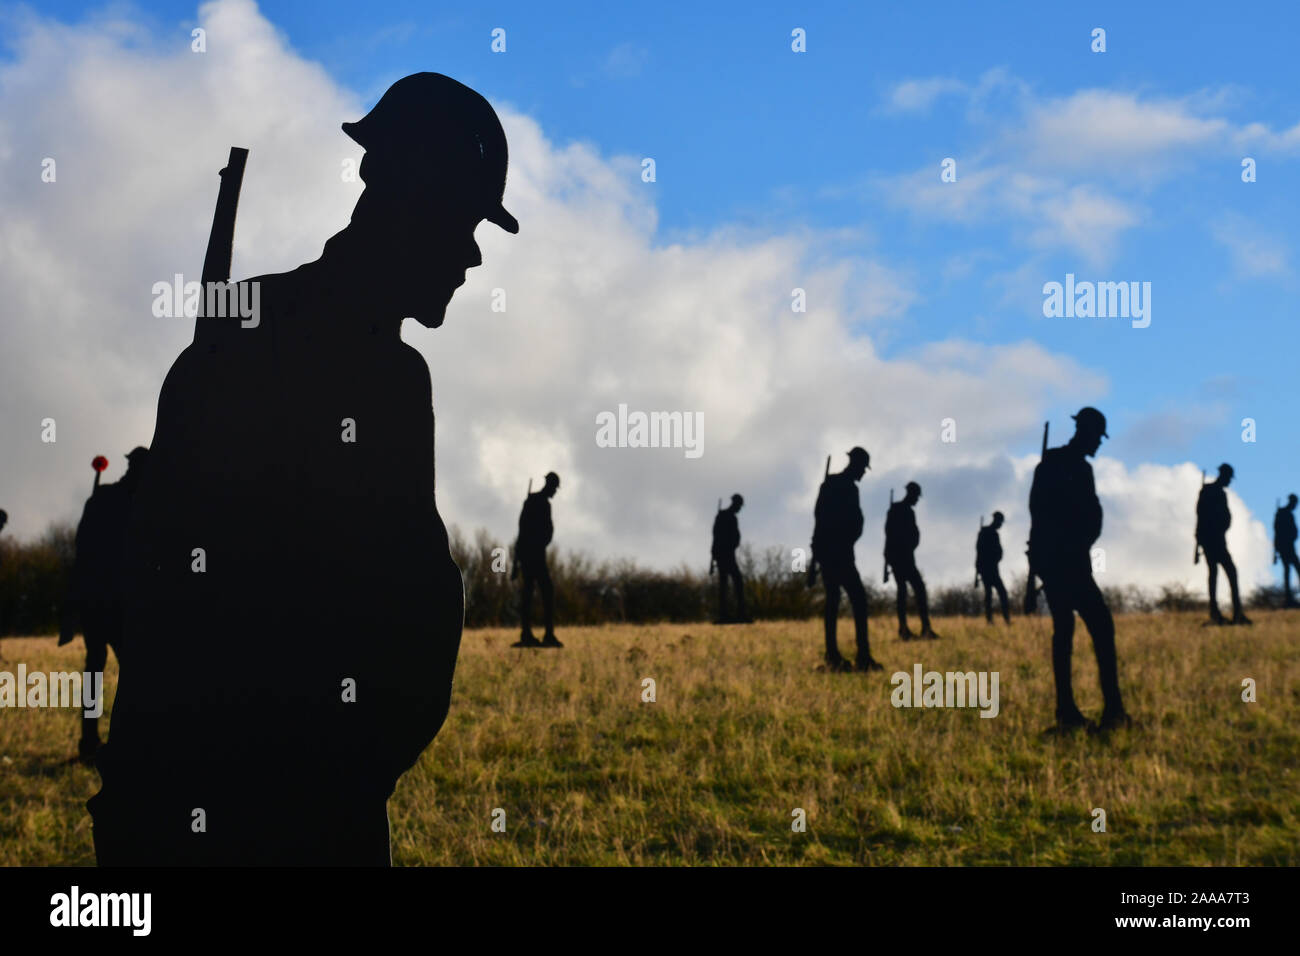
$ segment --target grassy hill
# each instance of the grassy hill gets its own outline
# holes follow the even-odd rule
[[[466,632],[449,723],[390,801],[394,862],[399,865],[458,864],[762,864],[1297,865],[1300,852],[1300,615],[1259,611],[1254,628],[1212,629],[1190,614],[1127,615],[1117,620],[1122,686],[1138,727],[1106,736],[1044,737],[1053,710],[1048,621],[1017,619],[1010,629],[966,618],[936,619],[942,642],[900,643],[886,618],[873,618],[873,653],[886,667],[884,674],[831,674],[820,671],[820,622],[769,622],[725,628],[699,624],[613,625],[561,630],[562,651],[513,651],[511,631],[491,629]],[[67,762],[75,750],[78,714],[72,711],[4,710],[0,712],[0,865],[94,863],[85,799],[98,788],[95,771]],[[889,675],[920,662],[926,670],[999,671],[1000,714],[985,720],[973,709],[895,709]],[[78,669],[80,642],[58,650],[52,638],[22,638],[0,643],[0,669]],[[1076,690],[1084,712],[1097,717],[1100,701],[1090,643],[1080,626],[1075,649]],[[1258,703],[1242,702],[1242,679],[1256,681]],[[851,622],[843,621],[840,646],[852,654]],[[1106,812],[1106,832],[1093,832],[1094,807]],[[642,701],[646,677],[655,681],[656,701]],[[806,831],[792,831],[795,809],[804,810]],[[496,809],[504,811],[505,833],[491,829]]]

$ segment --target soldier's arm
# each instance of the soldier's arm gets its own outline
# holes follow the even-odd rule
[[[1046,481],[1042,480],[1043,474],[1043,464],[1041,463],[1035,467],[1031,483],[1028,505],[1031,520],[1031,524],[1041,513],[1044,493],[1042,488]]]
[[[1094,475],[1091,466],[1085,462],[1084,484],[1085,494],[1082,501],[1083,508],[1081,512],[1086,522],[1085,529],[1087,533],[1087,540],[1090,545],[1099,538],[1102,530],[1103,516],[1102,508],[1095,489]]]

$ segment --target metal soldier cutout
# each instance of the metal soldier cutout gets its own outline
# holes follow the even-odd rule
[[[717,511],[712,529],[711,568],[716,565],[718,577],[718,623],[744,623],[749,621],[746,609],[744,591],[744,580],[737,563],[735,554],[741,539],[737,516],[744,503],[742,495],[732,494],[730,507]],[[728,581],[732,584],[738,611],[734,618],[728,615],[726,593]]]
[[[885,525],[885,560],[895,575],[897,591],[896,602],[900,639],[910,640],[916,637],[907,626],[906,613],[907,589],[909,584],[915,592],[922,626],[921,638],[937,640],[938,636],[931,628],[925,584],[916,566],[914,553],[920,538],[913,508],[921,496],[921,488],[915,481],[906,484],[906,494],[903,500],[890,504]]]
[[[992,594],[996,590],[999,599],[1001,612],[1006,623],[1010,625],[1010,619],[1007,590],[1000,576],[999,564],[1003,554],[998,531],[1004,523],[1004,516],[1002,512],[994,511],[991,524],[981,527],[976,541],[976,577],[983,582],[984,592],[984,606],[987,623],[993,624]]]
[[[841,588],[846,592],[854,612],[856,644],[856,667],[860,670],[881,670],[882,666],[872,658],[869,648],[866,595],[855,563],[854,544],[861,535],[863,523],[857,484],[869,468],[869,454],[859,446],[849,450],[849,464],[843,472],[826,476],[820,488],[815,508],[815,524],[812,542],[813,561],[820,569],[826,592],[824,618],[827,668],[836,671],[848,671],[853,667],[841,656],[837,646],[836,635]]]
[[[1237,571],[1226,545],[1226,533],[1232,521],[1226,497],[1226,490],[1235,474],[1230,464],[1224,463],[1219,466],[1217,480],[1202,486],[1197,503],[1196,540],[1204,554],[1207,566],[1210,619],[1213,624],[1250,625],[1250,621],[1243,612],[1239,593]],[[1230,587],[1233,612],[1232,622],[1225,621],[1217,606],[1217,587],[1218,569],[1222,564]]]
[[[1095,454],[1107,432],[1104,415],[1087,406],[1074,416],[1077,431],[1067,445],[1047,450],[1034,473],[1029,502],[1031,525],[1029,544],[1029,561],[1040,579],[1053,619],[1052,656],[1057,696],[1056,727],[1062,730],[1091,726],[1076,705],[1072,690],[1071,663],[1076,609],[1092,637],[1104,702],[1101,725],[1105,730],[1131,723],[1123,707],[1118,682],[1113,619],[1092,573],[1090,550],[1102,531],[1102,509],[1096,494],[1092,469],[1084,458]]]
[[[1299,603],[1293,597],[1290,584],[1290,572],[1294,568],[1297,574],[1297,582],[1300,583],[1300,561],[1297,557],[1296,547],[1297,529],[1295,515],[1298,499],[1293,492],[1288,496],[1287,505],[1276,510],[1274,522],[1274,539],[1275,561],[1280,559],[1283,565],[1284,579],[1284,606],[1288,608],[1300,607]]]
[[[546,559],[546,550],[553,536],[550,501],[558,489],[560,482],[557,474],[551,472],[546,475],[543,489],[528,494],[520,514],[518,535],[515,548],[516,560],[523,570],[523,588],[520,608],[521,626],[521,638],[513,647],[540,647],[559,648],[564,645],[554,635],[554,590]],[[538,641],[530,629],[532,597],[535,584],[540,585],[545,628],[543,640]]]
[[[452,296],[481,257],[473,232],[484,219],[514,233],[519,225],[501,205],[508,161],[504,130],[481,95],[441,74],[419,73],[397,81],[362,120],[342,126],[366,151],[359,171],[365,186],[347,227],[327,241],[320,258],[285,274],[259,276],[260,313],[252,327],[235,318],[204,317],[163,384],[149,468],[135,496],[125,573],[127,651],[109,740],[98,757],[104,787],[89,803],[99,863],[134,865],[390,865],[387,797],[441,728],[448,711],[463,621],[464,590],[435,500],[434,421],[429,370],[422,356],[399,338],[404,317],[436,330]],[[195,809],[203,809],[207,831],[194,828]]]
[[[76,553],[67,600],[71,614],[65,615],[59,645],[70,643],[75,637],[75,628],[68,625],[79,616],[86,649],[85,671],[92,674],[102,672],[106,666],[108,648],[112,647],[120,665],[123,657],[124,629],[122,575],[132,501],[149,456],[148,449],[139,446],[127,454],[128,470],[118,482],[100,485],[98,466],[93,493],[85,504],[76,534]],[[81,761],[92,762],[100,746],[98,718],[83,716],[79,754]],[[97,458],[95,463],[107,465],[107,459]]]

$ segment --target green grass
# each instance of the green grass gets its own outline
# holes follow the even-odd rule
[[[399,865],[769,864],[1090,865],[1296,865],[1300,860],[1300,673],[1300,616],[1260,611],[1252,629],[1210,629],[1189,615],[1128,616],[1117,619],[1122,685],[1138,728],[1106,736],[1043,737],[1054,707],[1047,621],[1017,621],[1011,630],[961,618],[935,621],[944,641],[901,644],[886,619],[872,619],[883,675],[820,673],[820,623],[780,622],[725,628],[702,625],[608,626],[560,631],[568,647],[560,652],[511,650],[512,634],[498,629],[466,633],[449,722],[390,802],[394,862]],[[98,789],[95,771],[71,763],[79,719],[74,711],[0,710],[0,864],[88,864],[94,857],[84,800]],[[999,670],[1000,716],[981,720],[976,710],[894,709],[889,674],[919,662],[928,670]],[[5,639],[0,669],[78,669],[80,643],[58,650],[52,638]],[[1076,638],[1075,679],[1080,706],[1095,717],[1101,707],[1090,643],[1081,625]],[[1256,680],[1258,703],[1241,702],[1241,681]],[[657,682],[657,702],[642,703],[642,678]],[[1107,811],[1107,833],[1091,830],[1094,807]],[[791,832],[792,809],[806,811],[807,832]],[[491,830],[493,808],[505,810],[506,833]],[[852,653],[851,622],[841,623],[841,647]]]

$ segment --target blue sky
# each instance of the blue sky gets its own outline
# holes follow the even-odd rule
[[[1294,453],[1300,434],[1294,407],[1295,281],[1292,239],[1300,197],[1300,156],[1260,154],[1258,182],[1243,185],[1236,154],[1172,156],[1180,171],[1123,191],[1145,208],[1102,267],[1060,249],[1035,257],[1003,220],[956,225],[921,218],[886,201],[872,179],[933,168],[948,155],[958,160],[959,181],[995,126],[1016,121],[1010,96],[992,96],[984,120],[968,117],[962,95],[940,96],[927,111],[889,112],[881,106],[900,81],[944,78],[974,86],[990,70],[1001,69],[1045,101],[1093,88],[1138,94],[1145,100],[1221,97],[1223,103],[1203,114],[1285,130],[1300,120],[1293,49],[1300,17],[1294,4],[1261,4],[1244,11],[1217,4],[926,4],[923,16],[910,4],[670,4],[617,8],[608,4],[507,4],[349,3],[271,3],[261,8],[298,50],[372,103],[395,78],[426,68],[444,72],[536,118],[553,139],[590,141],[606,153],[654,156],[658,167],[654,194],[663,242],[724,226],[865,230],[836,242],[841,254],[869,250],[916,275],[922,297],[878,343],[887,353],[953,335],[991,342],[1032,337],[1108,374],[1111,393],[1097,399],[1111,415],[1117,442],[1126,428],[1143,427],[1145,459],[1237,462],[1240,489],[1259,509],[1296,485]],[[1078,277],[1153,282],[1153,324],[1140,332],[1117,322],[1036,319],[1042,282]],[[1290,256],[1285,274],[1239,277],[1212,227],[1226,215],[1277,239]],[[174,2],[143,7],[161,33],[171,25],[183,39],[194,20],[194,4]],[[96,4],[43,3],[46,12],[77,20],[100,9]],[[969,276],[945,278],[943,265],[956,256],[978,256]],[[1107,178],[1074,169],[1080,185],[1129,179],[1122,162]],[[1032,257],[1036,263],[1009,294],[998,282]],[[1260,423],[1255,446],[1239,441],[1244,416]],[[790,29],[807,30],[808,53],[790,52]],[[507,30],[507,53],[490,52],[490,30]],[[1091,30],[1107,30],[1106,53],[1091,52]],[[1018,162],[1014,150],[984,156],[985,165]]]
[[[1233,462],[1239,491],[1256,516],[1271,516],[1273,498],[1297,488],[1294,363],[1296,278],[1295,217],[1300,205],[1300,133],[1294,47],[1299,17],[1293,4],[1257,4],[1243,11],[1216,4],[656,4],[360,4],[327,2],[262,5],[290,48],[370,106],[393,80],[419,69],[445,72],[538,124],[552,144],[589,143],[601,156],[654,157],[658,182],[640,185],[658,218],[655,247],[694,243],[724,231],[744,236],[809,235],[813,259],[885,269],[895,292],[865,311],[853,327],[885,358],[906,359],[949,339],[997,347],[1031,341],[1095,374],[1105,384],[1088,398],[1108,413],[1113,441],[1105,450],[1130,465]],[[1151,327],[1133,330],[1124,319],[1043,319],[1041,286],[1069,272],[1081,279],[1150,281],[1154,303]],[[113,6],[159,42],[185,45],[197,15],[193,3]],[[101,4],[43,2],[40,15],[83,26],[104,14]],[[883,413],[906,416],[910,395],[932,387],[923,370],[907,380]],[[1056,443],[1064,439],[1072,406],[1049,407]],[[1037,451],[1037,427],[1005,451],[1020,456]],[[939,184],[939,163],[946,156],[957,160],[958,183]],[[507,53],[494,55],[489,47],[493,27],[507,30]],[[1241,182],[1242,157],[1258,161],[1258,182]],[[790,31],[806,29],[808,53],[792,53]],[[1242,443],[1240,422],[1257,420],[1258,442]],[[1106,53],[1090,51],[1092,28],[1106,29]]]

